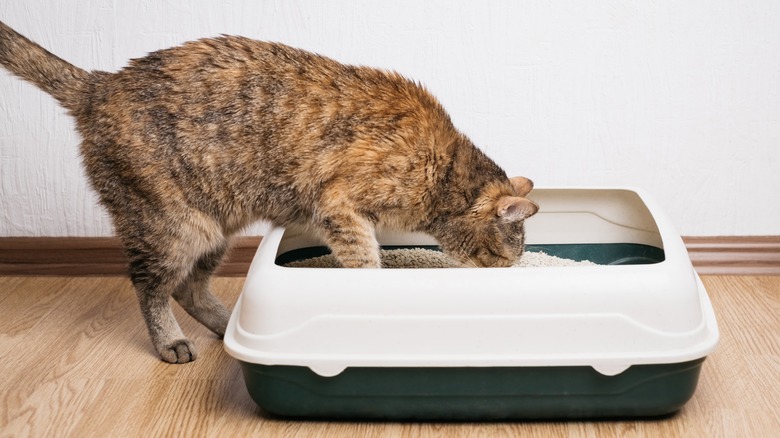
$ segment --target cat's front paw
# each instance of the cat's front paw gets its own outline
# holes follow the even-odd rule
[[[161,358],[166,362],[174,364],[182,364],[192,362],[198,357],[193,343],[187,339],[179,339],[167,345],[163,346],[158,349]]]

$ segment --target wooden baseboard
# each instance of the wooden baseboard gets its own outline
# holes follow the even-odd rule
[[[117,238],[101,237],[0,237],[0,275],[39,276],[104,276],[127,275],[127,261],[120,248],[120,243]],[[241,237],[236,239],[232,250],[218,270],[216,275],[231,276],[245,276],[261,237]]]
[[[126,275],[126,260],[119,247],[119,242],[116,238],[70,237],[0,237],[0,275],[53,276],[101,276]],[[694,266],[700,274],[743,275],[780,275],[780,235],[759,237],[688,237],[684,240]],[[261,237],[241,237],[236,240],[234,248],[216,274],[225,276],[245,276]]]
[[[720,275],[780,275],[780,236],[730,236],[726,237],[688,237],[684,239],[689,255],[697,272],[703,275],[711,274]]]

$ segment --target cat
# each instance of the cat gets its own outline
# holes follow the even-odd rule
[[[524,220],[538,212],[538,205],[525,197],[534,186],[526,177],[511,178],[456,128],[439,102],[424,87],[395,72],[342,64],[323,56],[280,44],[233,36],[203,39],[148,54],[115,73],[86,71],[59,58],[0,22],[0,65],[50,94],[74,117],[81,138],[80,153],[88,179],[111,217],[129,263],[128,269],[152,343],[164,362],[186,363],[196,359],[195,345],[185,337],[171,310],[170,297],[174,298],[189,314],[220,337],[224,335],[230,313],[210,291],[210,278],[229,248],[231,236],[261,218],[280,225],[298,224],[308,227],[322,238],[344,268],[380,268],[379,247],[374,232],[376,226],[428,233],[438,240],[443,251],[467,267],[507,267],[522,255],[524,244]]]

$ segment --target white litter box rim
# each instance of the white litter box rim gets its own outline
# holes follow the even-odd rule
[[[493,367],[588,366],[605,375],[616,375],[635,365],[679,363],[706,357],[714,350],[720,338],[714,312],[702,282],[693,269],[680,236],[654,200],[642,190],[624,187],[572,188],[545,188],[549,193],[556,190],[627,191],[638,195],[654,219],[665,251],[665,261],[650,265],[501,268],[358,270],[317,268],[285,268],[274,263],[286,229],[275,226],[263,239],[252,262],[243,291],[236,304],[223,340],[226,351],[238,360],[254,364],[308,367],[321,376],[336,376],[348,367]],[[477,275],[505,275],[507,269],[515,271],[510,280],[545,284],[554,283],[560,288],[542,297],[524,296],[532,305],[545,307],[545,300],[571,300],[574,295],[565,291],[566,285],[584,288],[583,294],[599,298],[599,292],[590,290],[586,280],[611,283],[607,289],[627,280],[653,291],[663,289],[658,295],[674,299],[674,283],[679,282],[691,290],[681,304],[687,310],[679,324],[660,313],[677,311],[641,301],[621,305],[634,306],[633,313],[595,307],[586,301],[571,304],[567,311],[520,315],[486,313],[474,299],[474,292],[454,290]],[[489,332],[524,336],[522,351],[513,350],[506,336],[500,339],[482,338],[468,327]],[[441,307],[443,298],[472,306],[476,313],[471,315]],[[488,290],[488,300],[511,300],[519,294]],[[446,291],[421,291],[414,285],[433,280]],[[451,338],[469,339],[474,351],[462,351]],[[371,283],[371,300],[354,288]],[[345,274],[350,281],[349,290],[333,287],[333,282],[343,282]],[[376,300],[390,308],[385,314],[378,310]],[[256,325],[258,318],[270,320],[266,328]],[[545,332],[536,342],[532,337],[536,330]],[[399,285],[410,292],[386,290]],[[350,308],[342,312],[336,303],[341,303]],[[431,339],[444,344],[433,345]]]

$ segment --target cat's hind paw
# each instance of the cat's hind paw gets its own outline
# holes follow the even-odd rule
[[[158,350],[163,361],[174,364],[182,364],[192,362],[198,357],[193,343],[187,339],[178,339],[167,345],[163,346]]]

